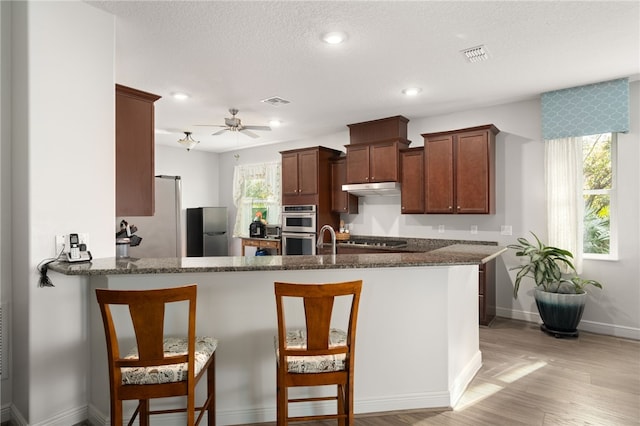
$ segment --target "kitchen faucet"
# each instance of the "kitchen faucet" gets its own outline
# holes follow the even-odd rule
[[[331,236],[332,252],[333,255],[336,255],[336,235],[334,230],[330,225],[326,224],[321,228],[319,232],[319,236],[317,242],[317,248],[321,248],[323,244],[323,240],[324,232],[325,230],[329,230]]]

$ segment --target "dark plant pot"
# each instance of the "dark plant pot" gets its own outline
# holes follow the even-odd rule
[[[542,329],[546,332],[557,337],[577,337],[578,333],[577,328],[583,314],[587,293],[577,294],[550,293],[535,288],[535,298],[539,313],[544,323]]]

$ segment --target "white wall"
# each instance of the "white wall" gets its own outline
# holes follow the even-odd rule
[[[11,126],[11,71],[10,67],[11,41],[11,2],[0,2],[0,305],[11,300],[11,264],[12,260],[11,241],[11,202],[10,198],[11,192],[11,152],[10,148]],[[4,409],[5,401],[11,401],[11,386],[4,374],[0,383],[0,401]],[[5,334],[2,345],[6,348],[9,343]],[[9,318],[8,309],[4,310],[3,304],[3,315]],[[6,416],[0,416],[0,421],[4,421]]]
[[[198,151],[197,147],[190,151],[180,147],[170,147],[159,145],[155,146],[155,175],[166,175],[181,176],[182,184],[182,208],[219,206],[220,179],[219,170],[219,154],[203,151]]]
[[[86,314],[82,306],[87,299],[85,279],[49,274],[56,287],[38,288],[37,264],[55,254],[54,235],[80,231],[90,235],[89,247],[95,257],[112,257],[115,252],[112,229],[115,206],[114,166],[115,162],[114,137],[114,62],[115,32],[114,17],[82,2],[13,2],[12,7],[12,137],[2,139],[3,151],[11,144],[13,169],[11,191],[12,218],[10,229],[3,223],[3,231],[13,230],[12,247],[11,283],[2,282],[12,286],[12,414],[17,424],[74,424],[86,418],[86,383],[87,379]],[[3,185],[3,203],[6,198],[6,190]]]
[[[359,215],[341,215],[354,234],[495,241],[502,245],[513,243],[518,236],[526,236],[531,230],[542,238],[546,237],[546,212],[544,182],[544,146],[541,135],[540,103],[538,99],[519,102],[425,118],[412,118],[409,123],[409,138],[414,146],[423,146],[422,133],[450,130],[493,123],[501,130],[496,140],[496,215],[400,215],[400,197],[368,197],[359,199]],[[637,213],[640,209],[637,188],[640,184],[638,167],[640,163],[639,114],[640,81],[631,83],[632,102],[631,106],[632,128],[628,134],[621,134],[618,139],[620,251],[619,261],[584,261],[584,275],[601,281],[605,287],[604,291],[592,289],[581,327],[586,330],[640,339],[640,302],[639,263],[640,255]],[[279,151],[307,146],[321,145],[343,150],[350,137],[345,126],[345,131],[318,139],[266,146],[245,151],[223,153],[220,158],[220,199],[222,204],[231,205],[231,185],[227,184],[231,179],[234,165],[280,160]],[[507,270],[518,262],[510,252],[498,259],[497,282],[498,315],[537,322],[537,309],[530,288],[524,287],[516,301],[512,296],[513,273]],[[513,236],[500,235],[500,225],[512,225]],[[470,234],[471,225],[478,226],[478,234]],[[240,254],[240,243],[236,242],[233,249],[236,254]],[[445,233],[438,232],[438,225],[445,225]]]

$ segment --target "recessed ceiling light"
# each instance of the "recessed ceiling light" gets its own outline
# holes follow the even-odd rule
[[[330,44],[339,44],[345,41],[346,39],[346,34],[342,32],[337,31],[335,32],[330,32],[326,33],[322,36],[322,40],[327,43]]]
[[[407,96],[415,96],[419,94],[419,93],[423,90],[419,88],[407,88],[405,89],[401,92]]]
[[[270,126],[273,127],[278,127],[283,123],[279,120],[270,120],[269,123]]]
[[[173,94],[172,92],[172,97],[177,100],[185,100],[189,98],[190,97],[188,94],[180,92],[174,92]]]

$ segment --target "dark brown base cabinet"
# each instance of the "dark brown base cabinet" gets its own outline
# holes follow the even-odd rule
[[[425,180],[425,213],[446,214],[495,214],[495,135],[500,132],[493,124],[476,127],[444,132],[424,134]]]
[[[495,260],[492,260],[484,264],[480,265],[479,274],[479,321],[480,325],[489,326],[494,319],[496,314],[496,291]]]

